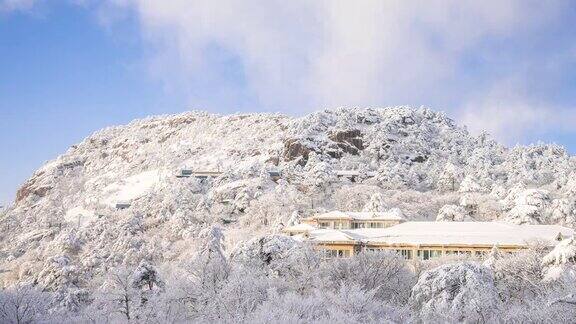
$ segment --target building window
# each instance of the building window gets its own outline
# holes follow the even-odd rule
[[[441,256],[442,255],[442,251],[440,250],[418,250],[417,252],[417,256],[422,260],[428,260],[433,258],[437,258]]]
[[[406,259],[408,260],[412,259],[412,250],[402,249],[398,250],[396,250],[396,252]]]
[[[361,222],[353,222],[352,224],[352,228],[354,229],[365,228],[365,223]]]
[[[471,251],[453,250],[449,250],[445,252],[447,256],[448,255],[464,255],[471,256],[472,254],[472,252]]]
[[[334,224],[334,228],[337,229],[344,229],[348,228],[348,226],[347,222],[343,221],[335,221]]]
[[[349,257],[350,255],[350,251],[348,250],[344,250],[338,249],[340,250],[325,250],[325,257],[328,258],[338,258]]]
[[[330,227],[330,222],[319,222],[319,228],[330,228],[331,226]]]
[[[369,222],[368,225],[369,228],[384,228],[383,223],[379,222]]]

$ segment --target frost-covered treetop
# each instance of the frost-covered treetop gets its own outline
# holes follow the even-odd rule
[[[562,241],[556,245],[556,247],[543,258],[543,265],[558,265],[570,263],[576,263],[576,239],[573,237]]]

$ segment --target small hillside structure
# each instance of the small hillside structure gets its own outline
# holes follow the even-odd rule
[[[317,230],[318,229],[314,226],[309,224],[303,223],[299,223],[301,224],[297,224],[290,226],[288,226],[282,229],[282,232],[290,236],[299,235],[306,235],[311,231]]]
[[[574,231],[566,227],[555,225],[516,225],[498,222],[405,222],[385,228],[342,229],[326,228],[319,228],[295,237],[313,243],[317,248],[326,252],[326,257],[344,257],[351,256],[365,250],[389,250],[396,251],[407,259],[416,259],[426,260],[447,255],[462,254],[479,256],[489,252],[495,245],[503,252],[515,252],[527,248],[534,243],[541,244],[551,249],[560,241],[574,236]]]
[[[339,178],[344,178],[348,179],[353,182],[357,181],[356,180],[360,175],[360,171],[356,170],[335,170],[336,176]],[[369,178],[377,176],[377,172],[373,171],[369,171],[364,175]]]
[[[273,181],[278,181],[282,176],[281,172],[277,170],[269,170],[268,173],[270,177]]]
[[[349,212],[333,211],[326,213],[316,215],[303,219],[302,223],[308,224],[320,229],[351,229],[374,228],[385,228],[402,223],[405,219],[399,209],[392,209],[385,212]]]
[[[117,210],[121,210],[129,208],[131,206],[131,202],[129,201],[118,201],[115,205],[115,206]]]
[[[224,173],[220,171],[195,171],[191,169],[181,169],[177,171],[175,176],[178,178],[185,178],[194,177],[200,179],[204,179],[221,176]],[[267,171],[267,172],[271,179],[275,181],[279,180],[282,176],[281,172],[276,170]]]
[[[223,173],[224,172],[214,171],[193,171],[191,175],[192,176],[196,178],[201,179],[214,178],[222,175]]]
[[[193,174],[194,173],[193,170],[189,169],[181,169],[176,175],[176,177],[180,178],[191,177]]]

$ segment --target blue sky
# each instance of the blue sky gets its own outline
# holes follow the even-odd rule
[[[567,2],[497,1],[468,2],[456,1],[418,2],[366,1],[356,5],[343,1],[244,2],[228,1],[72,0],[66,1],[0,0],[0,143],[3,153],[0,159],[0,204],[11,201],[18,186],[40,166],[98,129],[154,114],[176,113],[192,109],[202,109],[214,112],[267,111],[298,115],[329,107],[356,106],[423,105],[446,112],[475,132],[486,130],[508,145],[531,143],[540,140],[562,144],[571,152],[576,152],[576,36],[576,5]]]

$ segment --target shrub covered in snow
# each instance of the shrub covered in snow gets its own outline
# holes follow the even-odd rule
[[[281,235],[273,235],[271,236],[267,236],[257,237],[245,242],[240,243],[231,254],[231,258],[235,261],[247,264],[256,263],[256,266],[266,266],[281,272],[284,265],[283,260],[287,259],[298,248],[297,245],[302,244],[289,237]]]
[[[470,262],[461,262],[463,263],[448,264],[422,273],[412,291],[410,301],[413,308],[422,318],[435,319],[432,321],[465,322],[490,322],[495,319],[499,305],[498,294],[492,276],[492,271],[484,266]]]
[[[491,267],[493,269],[496,285],[501,299],[507,303],[516,303],[525,300],[531,300],[541,295],[546,288],[542,283],[543,277],[541,262],[542,258],[542,252],[538,247],[526,250],[504,257],[498,257],[493,260]]]
[[[44,321],[49,319],[49,309],[51,301],[49,295],[44,294],[30,286],[20,285],[4,291],[0,290],[0,323],[32,323]]]
[[[354,258],[342,259],[338,259],[328,264],[325,269],[326,282],[333,286],[336,289],[341,286],[357,286],[367,291],[373,291],[378,299],[396,303],[405,303],[409,296],[410,287],[413,285],[414,281],[413,275],[409,271],[403,258],[394,252],[386,251],[380,252],[363,252]]]

